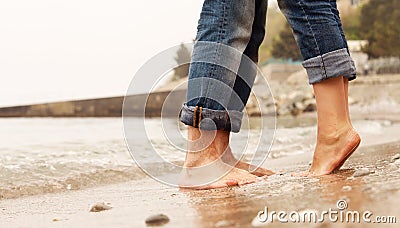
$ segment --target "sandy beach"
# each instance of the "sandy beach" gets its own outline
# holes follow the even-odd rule
[[[312,157],[312,153],[305,153],[266,160],[264,167],[283,172],[282,174],[269,177],[267,181],[244,186],[213,190],[197,191],[184,191],[164,185],[148,177],[122,183],[56,193],[1,200],[0,205],[0,227],[146,227],[145,220],[148,216],[161,213],[167,215],[170,220],[164,227],[257,227],[263,225],[270,227],[292,226],[297,225],[308,227],[310,224],[283,224],[278,222],[261,224],[253,221],[257,214],[267,206],[270,210],[281,211],[319,211],[337,208],[337,201],[343,199],[349,204],[347,210],[368,211],[373,212],[373,216],[397,216],[397,224],[400,217],[398,207],[400,200],[400,166],[391,158],[400,152],[399,124],[395,122],[384,129],[386,137],[375,137],[371,135],[363,137],[363,144],[339,172],[331,175],[317,178],[305,178],[291,177],[290,173],[302,170],[306,170]],[[311,224],[315,227],[376,227],[374,223],[369,224],[345,223],[325,221],[324,223]],[[111,210],[96,212],[89,212],[91,206],[99,202],[103,202],[112,206]],[[353,177],[354,172],[364,168],[368,169],[368,173],[363,176]]]
[[[400,227],[400,0],[371,0],[291,1],[287,0],[227,1],[60,1],[43,0],[39,1],[2,1],[0,9],[0,64],[0,228],[140,228],[155,227],[178,228],[254,228],[260,227],[351,228]]]
[[[334,222],[327,219],[322,223],[282,223],[278,221],[262,223],[257,220],[258,212],[264,210],[305,213],[310,212],[321,213],[329,209],[338,210],[337,202],[344,199],[348,205],[345,211],[372,212],[371,221],[379,216],[395,216],[397,224],[378,224],[382,226],[396,227],[400,221],[400,152],[399,83],[384,83],[388,80],[397,80],[398,76],[389,77],[366,77],[350,87],[351,96],[356,101],[350,108],[355,129],[360,133],[362,140],[361,146],[339,172],[318,178],[306,178],[292,177],[290,173],[307,170],[310,166],[316,138],[316,112],[309,112],[296,116],[280,116],[277,120],[275,139],[264,167],[282,173],[270,176],[267,180],[245,186],[222,189],[198,191],[181,190],[160,183],[146,175],[139,169],[130,156],[123,139],[121,118],[21,118],[1,119],[0,124],[2,129],[0,155],[1,174],[0,183],[0,227],[146,227],[146,219],[153,215],[164,214],[170,219],[164,227],[290,227],[294,226],[313,227],[376,227],[377,223],[358,223]],[[184,155],[160,140],[159,130],[161,126],[157,118],[146,119],[153,145],[146,145],[145,134],[137,132],[137,145],[149,167],[167,172],[157,165],[146,151],[151,151],[153,146],[158,147],[165,157],[171,161],[183,162]],[[90,212],[91,207],[97,203],[105,203],[113,208],[100,212]],[[243,130],[254,135],[258,129],[259,119],[251,118],[253,128]],[[177,119],[164,119],[167,130],[177,127]],[[232,143],[233,148],[238,148],[248,139],[240,136]],[[185,127],[181,127],[182,132],[175,137],[186,135]],[[136,119],[133,125],[144,120]],[[180,139],[181,147],[186,143]]]

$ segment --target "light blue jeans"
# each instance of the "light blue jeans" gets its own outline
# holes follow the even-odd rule
[[[258,50],[264,38],[267,8],[267,0],[205,0],[203,6],[198,25],[195,45],[193,50],[189,73],[187,99],[181,110],[180,119],[184,124],[207,130],[223,130],[235,132],[239,132],[245,106],[249,97],[257,72]],[[342,76],[352,80],[356,78],[356,70],[349,53],[346,39],[344,35],[337,7],[336,0],[278,0],[279,6],[290,25],[304,60],[303,65],[307,72],[310,84],[316,83],[334,77]]]

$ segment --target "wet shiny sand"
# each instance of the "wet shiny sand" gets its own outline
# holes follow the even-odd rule
[[[376,215],[397,216],[397,224],[388,226],[395,227],[400,223],[400,168],[391,162],[392,156],[400,152],[400,142],[394,143],[361,147],[350,159],[340,171],[332,175],[316,178],[303,178],[291,177],[289,173],[307,169],[312,155],[306,154],[280,158],[267,161],[266,167],[275,170],[281,170],[283,174],[270,177],[267,181],[245,186],[214,190],[194,191],[184,191],[163,185],[149,178],[138,181],[89,189],[6,200],[0,201],[0,227],[138,227],[145,227],[145,219],[151,215],[161,213],[166,214],[170,220],[164,227],[253,227],[252,222],[260,210],[267,206],[269,210],[290,212],[295,211],[314,210],[318,212],[331,208],[337,210],[337,201],[344,198],[348,204],[347,210],[356,210],[361,212],[368,210],[372,212],[371,220]],[[377,224],[360,224],[334,223],[327,221],[323,223],[311,224],[314,227],[377,227]],[[90,206],[98,202],[106,202],[112,205],[113,209],[97,213],[89,212]],[[273,223],[262,224],[268,227],[285,227],[300,226],[309,227],[310,224],[282,224],[277,221]],[[367,168],[372,172],[368,175],[352,178],[353,173],[359,168]]]

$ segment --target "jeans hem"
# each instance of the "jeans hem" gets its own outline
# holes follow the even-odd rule
[[[238,133],[240,130],[243,116],[243,112],[232,110],[224,111],[226,110],[216,110],[205,108],[201,108],[197,106],[188,106],[185,104],[183,104],[180,115],[180,121],[186,125],[192,126],[198,128],[202,130],[223,130]]]
[[[343,48],[310,59],[303,61],[303,66],[307,71],[309,79],[309,83],[312,84],[331,78],[342,76],[346,78],[350,81],[356,79],[356,70],[355,65],[352,59],[348,53],[346,48]]]

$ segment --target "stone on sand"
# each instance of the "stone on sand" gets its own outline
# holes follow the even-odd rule
[[[304,104],[305,106],[304,112],[309,112],[316,111],[316,103],[315,99],[312,98],[312,99],[305,100]]]
[[[383,126],[391,126],[392,124],[392,122],[388,120],[384,120],[386,121],[383,121]],[[400,155],[399,154],[399,156],[400,156]]]
[[[157,215],[152,215],[147,218],[146,218],[145,222],[147,225],[156,226],[162,225],[168,223],[170,219],[169,218],[167,215],[161,214],[155,214]]]
[[[99,212],[101,211],[108,210],[112,209],[112,207],[108,205],[103,202],[104,203],[97,203],[92,206],[90,210],[90,212]]]
[[[215,223],[214,227],[230,227],[234,226],[234,223],[230,221],[224,220],[220,220],[222,221],[217,221],[219,222]]]
[[[398,166],[400,166],[400,159],[399,159],[395,161],[394,164]]]
[[[352,187],[350,186],[343,186],[342,189],[342,191],[347,192],[347,191],[351,191],[352,189]]]
[[[363,176],[368,175],[370,174],[370,170],[367,168],[362,168],[356,171],[355,172],[353,175],[353,177],[359,177]]]
[[[395,161],[400,159],[400,154],[395,154],[393,157],[392,155],[391,162],[395,162]]]
[[[304,100],[305,96],[303,92],[299,91],[295,91],[291,92],[288,96],[288,98],[291,102],[292,103],[302,102]]]
[[[388,170],[390,171],[394,171],[398,169],[397,165],[393,163],[390,163],[388,166]]]

